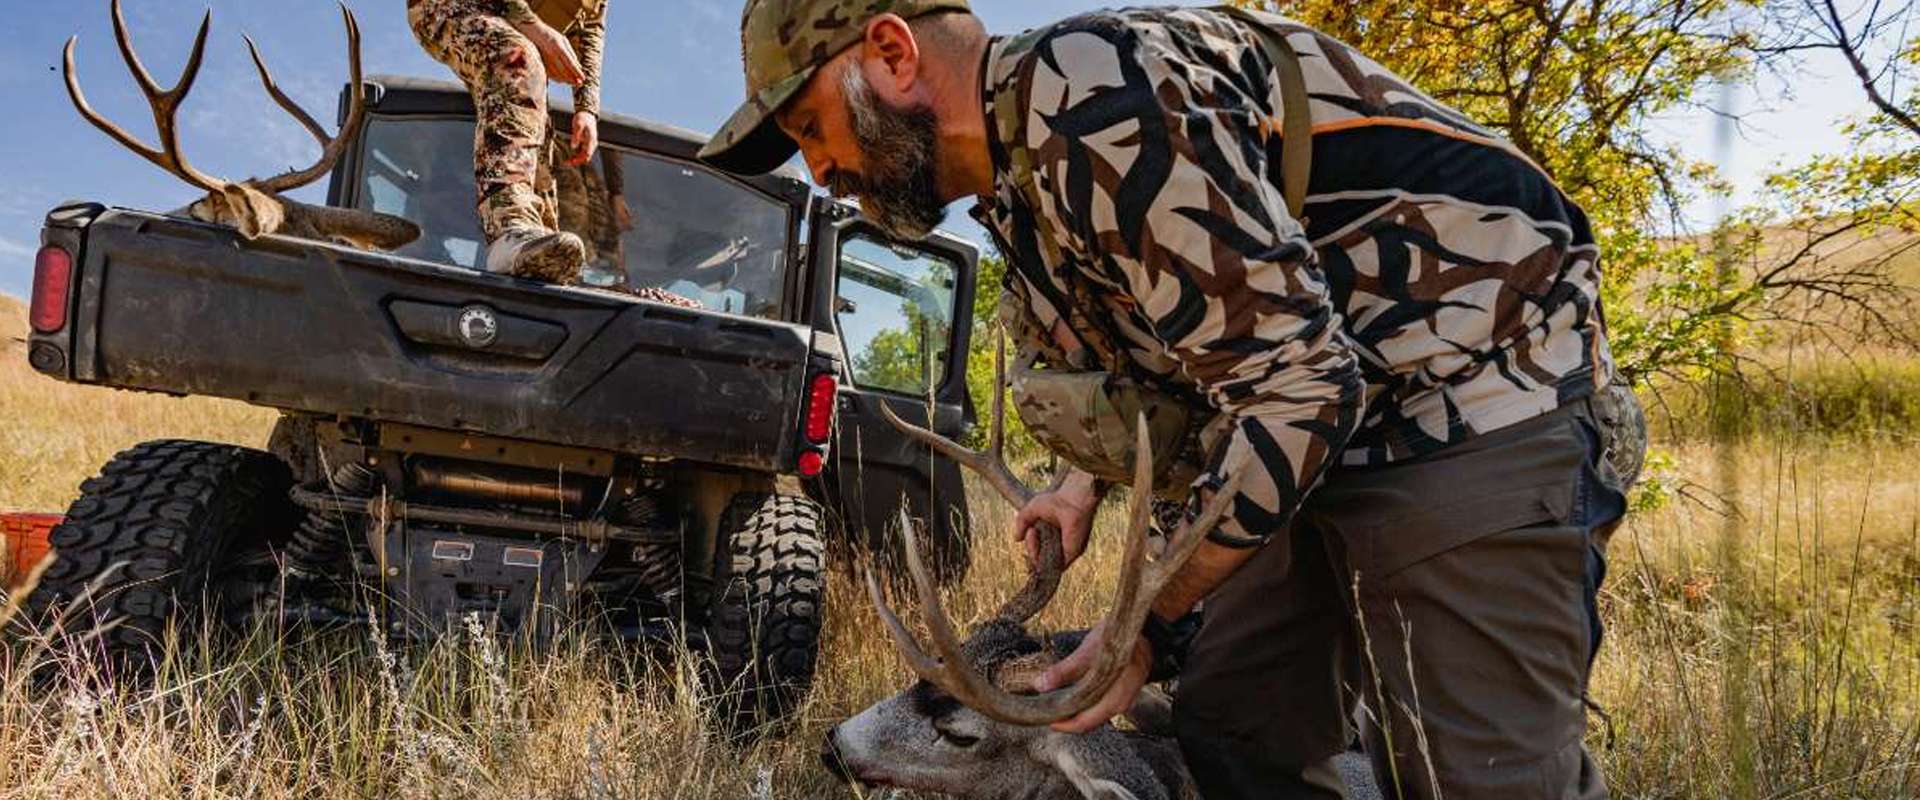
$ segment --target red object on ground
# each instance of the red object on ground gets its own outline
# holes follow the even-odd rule
[[[51,550],[49,538],[51,529],[64,520],[63,515],[39,513],[11,513],[0,513],[0,545],[7,551],[10,573],[4,576],[9,589],[15,587]]]

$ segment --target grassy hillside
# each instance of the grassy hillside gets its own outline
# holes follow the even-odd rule
[[[77,495],[78,482],[91,475],[116,452],[140,441],[174,437],[262,446],[275,416],[273,412],[230,401],[201,398],[177,399],[155,394],[128,392],[63,383],[38,374],[27,364],[24,341],[29,331],[26,306],[16,298],[0,294],[0,509],[61,510]]]

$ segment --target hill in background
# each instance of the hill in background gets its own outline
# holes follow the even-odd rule
[[[25,339],[29,330],[27,304],[19,299],[0,293],[0,510],[62,511],[77,495],[78,482],[93,474],[118,451],[142,441],[161,438],[190,438],[260,447],[265,441],[276,413],[233,401],[203,398],[181,398],[76,385],[53,380],[32,370],[26,360]]]

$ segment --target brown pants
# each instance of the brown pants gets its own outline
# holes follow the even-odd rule
[[[1181,676],[1175,708],[1176,731],[1205,798],[1345,797],[1345,789],[1331,762],[1352,740],[1356,707],[1378,784],[1387,798],[1602,798],[1605,784],[1583,746],[1585,681],[1600,635],[1593,599],[1604,570],[1602,535],[1624,511],[1624,501],[1603,458],[1588,403],[1580,401],[1549,414],[1472,439],[1429,456],[1377,469],[1336,471],[1313,493],[1289,534],[1275,539],[1206,601],[1204,621]]]

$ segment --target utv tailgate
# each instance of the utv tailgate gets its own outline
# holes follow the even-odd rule
[[[259,405],[402,422],[640,454],[659,454],[765,470],[789,469],[810,347],[810,333],[802,326],[660,305],[598,290],[559,287],[278,236],[245,241],[228,229],[118,208],[104,212],[88,227],[78,273],[69,378],[114,387],[233,398]]]

